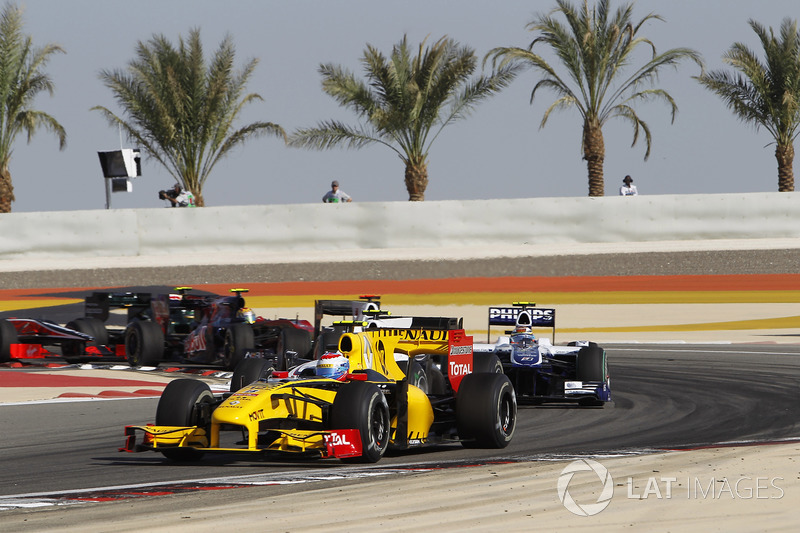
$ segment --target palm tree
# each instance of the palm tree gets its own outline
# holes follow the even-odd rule
[[[419,46],[418,54],[413,56],[405,35],[393,48],[389,58],[368,44],[361,60],[366,72],[366,80],[360,80],[340,66],[325,64],[320,67],[323,90],[344,107],[350,108],[362,119],[359,125],[351,126],[332,120],[319,123],[317,127],[297,130],[289,139],[290,146],[324,149],[344,145],[348,148],[359,148],[376,143],[387,146],[396,153],[405,164],[405,184],[411,201],[423,201],[428,182],[427,158],[431,145],[446,126],[467,116],[477,103],[502,89],[514,76],[514,67],[505,68],[491,76],[481,76],[470,79],[477,66],[477,59],[472,49],[458,45],[454,40],[444,37],[425,49],[426,38]]]
[[[102,70],[100,79],[113,92],[117,102],[124,110],[128,119],[121,118],[105,107],[97,106],[91,109],[100,111],[112,125],[121,127],[144,151],[157,161],[185,188],[193,193],[198,206],[205,205],[201,190],[217,162],[247,140],[265,134],[286,137],[281,126],[268,122],[255,122],[234,130],[233,125],[245,105],[263,99],[257,93],[243,94],[248,80],[258,62],[253,58],[238,72],[233,71],[235,51],[231,38],[226,36],[207,66],[205,62],[199,30],[190,30],[188,40],[180,38],[177,49],[162,35],[154,35],[148,43],[138,42],[135,59],[129,62],[127,70]]]
[[[688,48],[671,49],[659,54],[651,41],[639,35],[644,24],[651,20],[664,20],[652,12],[636,23],[633,19],[633,4],[625,4],[612,13],[609,0],[599,0],[591,10],[586,0],[579,9],[567,0],[556,0],[557,6],[551,14],[538,16],[525,27],[537,35],[527,49],[514,47],[495,48],[487,54],[486,60],[491,57],[494,66],[504,67],[510,64],[522,64],[540,72],[544,76],[533,88],[530,99],[531,104],[540,88],[553,90],[558,97],[545,112],[540,125],[542,129],[553,111],[575,107],[581,115],[583,123],[582,149],[583,159],[587,161],[590,196],[604,196],[603,170],[605,150],[602,128],[609,120],[619,118],[629,122],[633,128],[633,146],[638,142],[640,131],[644,133],[646,144],[645,161],[649,158],[652,138],[649,126],[640,117],[634,107],[641,101],[664,100],[671,108],[673,122],[677,111],[676,103],[667,91],[652,86],[663,66],[674,66],[688,57],[702,67],[701,55]],[[561,73],[533,50],[540,43],[549,46],[565,70]],[[640,45],[648,46],[651,52],[648,59],[629,74],[623,74],[634,61],[633,55]],[[566,26],[555,18],[561,14],[566,21]]]
[[[60,123],[47,113],[31,108],[34,99],[41,91],[48,91],[52,96],[55,84],[43,70],[52,54],[65,51],[59,46],[51,43],[40,48],[34,47],[31,37],[23,34],[22,10],[12,4],[6,4],[0,16],[0,213],[9,213],[15,197],[9,165],[12,153],[12,147],[18,134],[25,130],[29,142],[38,129],[42,127],[54,133],[59,138],[59,148],[63,150],[66,145],[66,132]]]
[[[757,128],[764,127],[776,141],[775,155],[778,165],[778,192],[794,192],[793,162],[794,156],[793,142],[800,131],[800,37],[796,22],[786,17],[781,24],[780,36],[776,37],[772,29],[767,30],[753,19],[748,21],[760,40],[765,53],[765,63],[761,62],[745,44],[737,42],[722,56],[724,61],[740,72],[736,75],[722,71],[713,71],[695,78],[704,86],[719,95],[736,116],[745,122],[753,123]]]

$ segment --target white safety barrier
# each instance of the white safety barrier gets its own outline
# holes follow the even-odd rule
[[[800,238],[800,196],[790,193],[709,194],[587,198],[541,198],[476,201],[447,201],[233,206],[227,207],[76,211],[0,214],[0,261],[26,258],[123,257],[188,253],[192,254],[320,252],[342,250],[410,249],[511,246],[586,243],[612,243],[732,239]]]

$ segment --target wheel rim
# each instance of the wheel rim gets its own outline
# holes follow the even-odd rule
[[[505,394],[500,404],[500,428],[507,437],[514,426],[515,416],[513,406],[513,401],[508,394]]]
[[[377,449],[381,449],[385,447],[388,442],[387,436],[388,434],[388,422],[385,411],[380,404],[374,406],[371,421],[371,436]]]
[[[139,362],[140,343],[138,332],[136,329],[133,329],[130,334],[128,340],[128,346],[126,347],[128,352],[127,356],[131,362],[135,363],[135,364]]]
[[[225,360],[229,365],[233,359],[235,352],[236,348],[232,336],[231,329],[227,329],[225,336],[225,344],[223,352]]]

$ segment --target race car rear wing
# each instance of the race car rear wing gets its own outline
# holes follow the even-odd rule
[[[318,337],[322,329],[322,321],[324,316],[338,316],[345,320],[360,321],[364,320],[367,315],[380,311],[380,296],[374,295],[362,295],[359,300],[315,300],[314,325],[314,339]]]
[[[531,302],[513,302],[512,306],[496,307],[490,307],[489,310],[487,334],[487,343],[491,343],[491,330],[492,326],[512,326],[510,327],[523,326],[533,328],[552,328],[552,342],[555,342],[555,322],[556,310],[552,308],[537,308],[535,303]]]
[[[108,321],[110,309],[120,308],[124,308],[128,310],[129,316],[134,316],[139,313],[150,308],[150,304],[152,297],[150,293],[144,293],[122,292],[118,293],[106,292],[94,292],[90,295],[85,297],[84,306],[84,316],[96,318],[104,322]]]

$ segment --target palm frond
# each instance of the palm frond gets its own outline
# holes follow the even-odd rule
[[[237,127],[237,122],[245,106],[263,100],[257,93],[246,93],[246,86],[258,63],[257,59],[250,59],[237,69],[235,65],[236,50],[230,35],[226,35],[207,61],[199,29],[191,29],[186,37],[179,37],[176,46],[161,34],[153,35],[147,42],[137,42],[134,58],[128,63],[127,69],[102,70],[99,77],[112,92],[118,105],[124,110],[125,120],[101,105],[91,108],[102,113],[109,122],[119,126],[174,177],[198,195],[216,164],[235,148],[254,138],[267,134],[286,138],[286,133],[275,123],[259,121]]]
[[[549,13],[537,15],[525,28],[536,34],[527,49],[515,47],[495,48],[486,55],[484,63],[491,60],[492,67],[521,64],[543,75],[531,92],[531,104],[540,90],[548,90],[555,93],[557,99],[546,109],[540,128],[546,124],[553,111],[576,107],[585,124],[597,124],[601,126],[611,118],[620,118],[632,123],[634,139],[639,139],[639,131],[644,131],[649,140],[649,130],[636,113],[634,105],[650,100],[663,100],[669,105],[673,121],[677,110],[676,102],[664,89],[655,88],[659,72],[666,67],[677,67],[681,62],[692,61],[704,69],[700,53],[688,48],[674,48],[659,54],[653,42],[640,34],[647,22],[664,20],[658,15],[650,12],[638,21],[634,19],[633,3],[626,3],[613,10],[610,0],[598,0],[592,4],[585,0],[577,5],[568,0],[557,0],[555,8]],[[545,46],[559,61],[551,66],[537,50]],[[649,58],[640,66],[632,68],[641,48],[649,51]],[[646,157],[650,154],[650,145],[648,141]]]
[[[359,120],[357,125],[349,125],[333,120],[321,122],[316,127],[299,129],[289,136],[288,145],[321,150],[341,147],[358,149],[373,144],[389,146],[405,163],[423,164],[432,145],[448,124],[467,117],[479,103],[507,86],[519,70],[517,65],[502,65],[490,75],[472,77],[478,63],[474,51],[445,36],[430,44],[426,38],[414,50],[405,35],[393,48],[388,57],[368,43],[361,60],[365,77],[361,79],[339,66],[327,63],[319,68],[323,78],[322,87],[339,105],[355,112]]]

